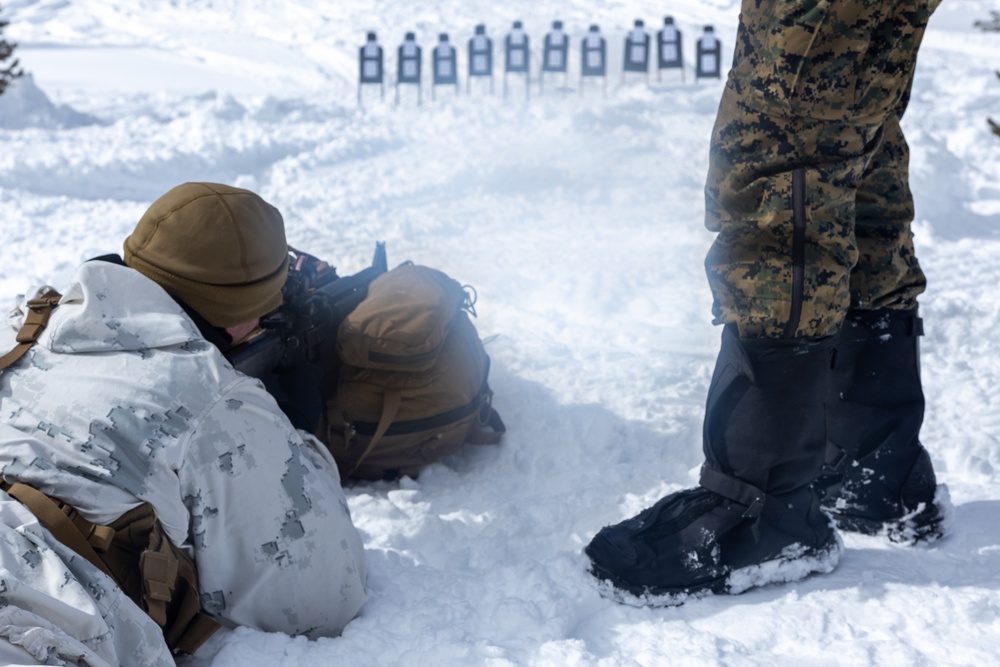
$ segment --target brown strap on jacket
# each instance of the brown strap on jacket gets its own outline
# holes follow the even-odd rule
[[[73,507],[47,495],[24,483],[10,483],[2,481],[0,488],[26,506],[56,539],[90,562],[114,580],[126,595],[139,605],[163,630],[167,644],[171,650],[192,654],[221,626],[201,610],[196,566],[187,554],[173,545],[162,529],[151,505],[144,503],[123,515],[109,526],[101,526],[88,521]]]
[[[23,324],[16,337],[18,345],[0,358],[0,370],[5,369],[17,362],[30,348],[35,343],[47,324],[53,310],[57,305],[62,296],[57,291],[50,289],[39,297],[28,301],[27,305],[28,311]]]
[[[29,508],[40,523],[48,529],[58,540],[110,576],[115,578],[98,554],[89,537],[94,536],[95,542],[106,550],[115,531],[106,526],[98,526],[86,520],[72,507],[59,503],[31,486],[21,483],[10,484],[5,481],[0,484],[3,490]]]

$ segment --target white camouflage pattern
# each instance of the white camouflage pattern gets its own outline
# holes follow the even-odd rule
[[[41,337],[25,358],[0,375],[0,474],[9,481],[23,481],[78,508],[87,519],[104,525],[146,500],[152,504],[169,538],[194,556],[199,573],[203,607],[226,626],[240,625],[312,638],[338,635],[366,601],[363,545],[351,521],[334,460],[316,439],[295,430],[260,383],[237,372],[160,286],[127,267],[98,261],[81,265]],[[6,566],[17,550],[0,538],[0,584],[35,583],[31,571]],[[24,302],[9,313],[7,327],[0,327],[0,352],[13,348],[25,311]],[[40,618],[59,619],[52,611],[66,602],[58,589],[37,608]],[[83,624],[71,619],[57,624],[64,641],[87,634]],[[111,664],[149,664],[137,643],[134,654],[118,654]],[[23,602],[0,594],[0,614]],[[0,635],[19,643],[2,622]],[[50,650],[59,653],[61,645],[53,639]]]
[[[0,634],[9,644],[0,643],[0,662],[5,665],[37,664],[56,665],[66,664],[105,667],[124,665],[165,667],[175,665],[159,627],[117,587],[115,583],[90,563],[54,539],[21,503],[0,492]]]

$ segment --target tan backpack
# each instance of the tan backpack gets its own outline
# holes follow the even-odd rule
[[[336,392],[327,402],[325,417],[318,434],[334,454],[343,478],[392,479],[403,475],[416,476],[421,468],[458,451],[465,444],[497,444],[506,428],[491,404],[492,392],[488,386],[489,358],[468,314],[474,314],[472,298],[460,284],[438,270],[406,264],[377,277],[369,287],[367,296],[339,327],[336,347],[341,363]]]

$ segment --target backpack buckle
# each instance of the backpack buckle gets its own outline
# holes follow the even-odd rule
[[[28,311],[23,324],[16,336],[16,343],[35,343],[47,324],[52,311],[58,305],[61,295],[56,290],[49,289],[39,297],[32,299],[27,302]]]
[[[480,396],[480,405],[477,414],[477,421],[480,426],[485,427],[489,425],[492,412],[492,400],[494,392],[486,386],[486,390],[482,392]]]

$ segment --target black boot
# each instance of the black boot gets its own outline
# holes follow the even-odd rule
[[[592,572],[618,589],[639,595],[669,596],[659,601],[666,604],[682,601],[685,596],[708,592],[738,592],[767,583],[799,579],[812,572],[832,570],[840,556],[840,541],[828,517],[822,512],[812,484],[823,463],[826,443],[824,409],[831,362],[832,338],[740,340],[733,326],[727,326],[708,396],[704,432],[705,463],[698,488],[671,494],[630,520],[602,529],[585,550],[592,562]]]
[[[924,405],[918,357],[918,336],[922,335],[922,323],[915,310],[903,311],[881,309],[873,311],[850,310],[841,331],[835,338],[836,351],[827,409],[828,462],[817,482],[826,509],[842,529],[869,534],[885,533],[893,540],[907,543],[932,540],[942,536],[943,496],[936,502],[937,485],[930,457],[918,439],[923,417]]]

